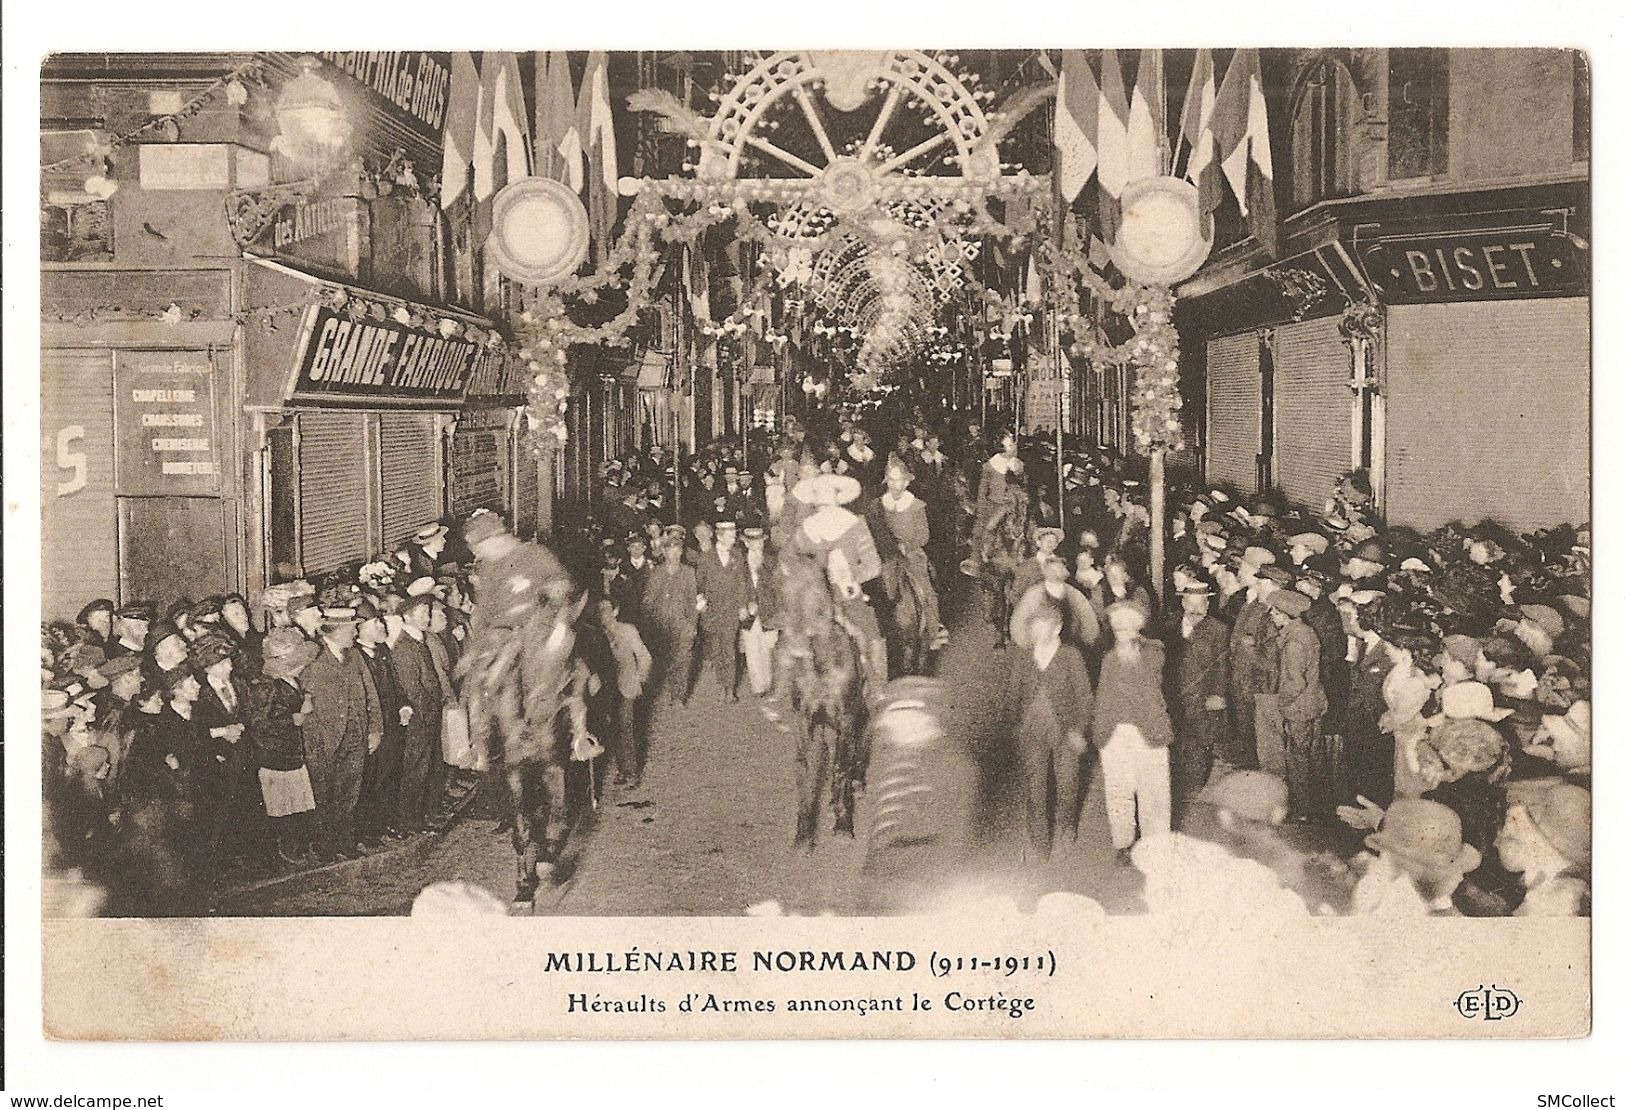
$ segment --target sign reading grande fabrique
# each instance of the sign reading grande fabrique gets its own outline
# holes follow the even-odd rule
[[[349,398],[354,399],[459,400],[473,378],[501,370],[496,364],[506,359],[503,351],[461,338],[432,334],[391,321],[355,320],[326,306],[317,306],[297,367],[291,394],[297,399]]]

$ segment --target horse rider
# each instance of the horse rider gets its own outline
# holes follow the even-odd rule
[[[549,549],[514,537],[497,514],[478,509],[464,526],[464,538],[477,560],[474,575],[477,591],[470,638],[460,662],[474,740],[504,772],[511,796],[518,875],[515,902],[531,901],[542,878],[550,880],[567,832],[563,773],[572,751],[585,737],[585,688],[589,680],[574,652],[573,620],[580,610],[578,591],[567,570]],[[568,710],[570,728],[566,738],[556,726],[563,710]]]
[[[812,510],[800,522],[786,543],[789,552],[812,559],[824,572],[835,598],[837,618],[857,642],[864,664],[866,686],[870,696],[875,696],[888,679],[887,650],[875,615],[862,588],[881,574],[881,563],[872,533],[864,518],[843,507],[861,496],[860,482],[846,475],[822,473],[800,479],[792,491],[792,497]]]
[[[1001,438],[999,451],[983,464],[978,485],[975,529],[972,540],[970,557],[961,564],[962,572],[972,577],[980,577],[982,553],[987,532],[994,520],[1007,510],[1023,487],[1023,464],[1018,455],[1018,441],[1014,431],[1006,431]]]
[[[888,462],[884,475],[885,492],[879,499],[880,512],[874,514],[895,542],[896,556],[885,561],[882,572],[884,586],[888,597],[897,598],[905,580],[913,590],[920,609],[921,627],[926,630],[928,651],[939,649],[947,642],[948,634],[940,619],[938,598],[931,580],[929,562],[926,552],[931,537],[926,505],[909,487],[916,475],[901,457],[894,456]]]

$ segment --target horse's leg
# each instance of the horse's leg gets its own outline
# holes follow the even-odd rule
[[[804,714],[797,752],[797,827],[794,846],[811,848],[815,840],[826,761],[814,714]]]
[[[506,777],[513,824],[512,841],[516,855],[517,884],[514,902],[530,902],[534,897],[538,886],[537,865],[540,859],[540,846],[532,813],[534,787],[532,763],[522,763],[506,767]]]
[[[832,756],[834,768],[831,789],[835,832],[855,836],[853,815],[854,807],[854,782],[857,770],[858,754],[850,720],[843,717],[842,728],[828,722],[822,727],[826,738],[824,746],[827,751],[833,742]]]

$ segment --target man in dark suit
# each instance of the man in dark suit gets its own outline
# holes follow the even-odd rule
[[[715,543],[712,550],[703,554],[698,564],[696,585],[700,626],[704,639],[704,650],[710,660],[725,701],[737,702],[739,636],[741,625],[749,616],[750,579],[743,554],[735,547],[736,523],[730,520],[717,522]]]
[[[412,598],[401,608],[402,630],[391,650],[391,664],[403,707],[411,711],[404,714],[403,752],[398,803],[398,825],[404,832],[422,831],[431,806],[438,801],[439,781],[435,773],[441,758],[440,738],[445,689],[428,644],[434,599],[429,594]]]
[[[231,857],[241,858],[263,843],[258,834],[263,832],[256,818],[259,796],[252,740],[244,735],[250,707],[246,681],[235,673],[238,647],[225,632],[210,631],[191,644],[188,662],[201,681],[193,715],[205,737],[205,749],[195,784],[202,809],[199,816],[207,857],[218,866]]]
[[[398,826],[400,785],[405,738],[405,719],[411,715],[401,712],[404,706],[394,672],[386,623],[374,606],[364,601],[356,605],[360,622],[356,647],[378,693],[383,727],[382,741],[366,761],[363,780],[358,825],[363,844],[373,846],[385,839],[399,839],[402,833]]]
[[[686,704],[691,680],[697,606],[697,582],[695,570],[683,560],[683,541],[680,534],[668,532],[661,541],[662,562],[650,574],[644,592],[644,611],[648,631],[653,634],[651,648],[665,670],[670,702]]]
[[[320,629],[321,650],[301,678],[314,706],[304,724],[307,764],[316,805],[321,857],[353,859],[360,855],[355,824],[367,756],[376,751],[383,739],[383,718],[379,695],[355,645],[358,623],[357,614],[353,608],[323,608]]]
[[[615,598],[620,614],[620,619],[637,627],[641,633],[645,632],[643,618],[643,597],[648,579],[653,569],[653,564],[648,555],[648,539],[641,531],[634,531],[628,535],[626,542],[626,558],[622,564],[620,580]]]
[[[1183,584],[1178,591],[1182,610],[1177,623],[1165,637],[1172,650],[1170,705],[1180,728],[1172,752],[1171,782],[1174,805],[1179,812],[1201,791],[1211,773],[1215,756],[1226,753],[1227,708],[1229,692],[1229,628],[1210,612],[1213,590],[1205,581],[1195,580]]]

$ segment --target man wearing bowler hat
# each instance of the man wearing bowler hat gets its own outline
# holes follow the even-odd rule
[[[381,701],[367,669],[355,647],[359,620],[355,608],[322,609],[319,639],[320,650],[303,674],[303,684],[314,706],[304,725],[307,760],[320,831],[319,852],[324,861],[358,858],[359,852],[355,823],[367,757],[382,744],[384,726]]]

